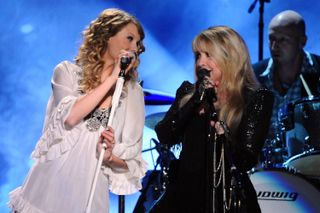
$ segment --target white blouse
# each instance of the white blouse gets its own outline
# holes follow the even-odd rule
[[[80,67],[70,62],[64,61],[56,66],[52,80],[52,94],[49,100],[44,124],[43,133],[38,142],[32,156],[36,161],[25,180],[24,184],[10,193],[9,206],[20,213],[80,213],[85,211],[97,163],[96,152],[96,147],[100,134],[104,129],[101,125],[98,131],[88,131],[85,119],[71,129],[66,129],[64,122],[77,98],[81,95],[78,89]],[[109,206],[109,198],[108,187],[113,193],[124,195],[134,193],[141,189],[141,180],[147,169],[147,165],[141,156],[145,113],[144,109],[144,97],[142,89],[138,83],[130,81],[124,86],[119,103],[114,115],[112,126],[115,131],[115,146],[113,150],[113,154],[124,160],[128,164],[129,171],[112,169],[103,165],[99,175],[93,200],[91,213],[108,212]]]

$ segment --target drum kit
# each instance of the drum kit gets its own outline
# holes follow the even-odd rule
[[[278,113],[279,127],[280,131],[273,140],[267,140],[262,153],[263,160],[259,169],[254,169],[250,174],[250,178],[256,190],[260,206],[263,212],[320,212],[320,204],[319,200],[320,192],[320,97],[310,96],[290,103],[281,108]]]
[[[273,140],[267,140],[263,152],[264,160],[262,163],[262,168],[279,168],[283,167],[293,172],[302,174],[312,178],[320,178],[320,157],[319,153],[320,147],[320,98],[308,97],[297,101],[289,103],[280,109],[278,114],[279,126],[280,131]]]
[[[249,172],[249,176],[257,193],[258,199],[262,212],[320,212],[320,204],[319,200],[320,194],[320,97],[310,96],[290,103],[281,108],[278,113],[279,128],[280,130],[274,139],[266,141],[265,145],[261,154],[262,158],[261,164]],[[134,212],[144,212],[152,206],[165,190],[168,174],[169,164],[176,160],[169,147],[161,146],[159,142],[154,139],[152,139],[156,146],[152,149],[157,149],[159,156],[157,163],[162,169],[149,171],[143,181],[143,188],[140,196],[135,208]],[[172,103],[175,98],[164,95],[160,93],[155,95],[148,90],[146,93],[146,105],[167,105]],[[145,125],[153,130],[156,124],[164,117],[165,112],[159,112],[147,116]]]

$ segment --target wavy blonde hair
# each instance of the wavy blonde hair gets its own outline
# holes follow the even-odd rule
[[[199,34],[193,41],[192,47],[195,54],[200,51],[207,52],[215,61],[222,72],[221,82],[217,92],[226,96],[226,103],[222,105],[219,114],[219,120],[225,121],[229,127],[232,133],[236,132],[241,120],[243,114],[245,103],[244,96],[246,91],[250,90],[254,91],[260,86],[254,74],[247,46],[239,34],[232,29],[226,26],[219,26],[215,27],[211,27]]]
[[[84,93],[93,89],[98,86],[101,82],[101,77],[102,71],[104,64],[102,58],[104,54],[107,50],[107,44],[109,39],[114,36],[126,26],[130,23],[136,24],[141,39],[138,45],[138,55],[145,51],[145,48],[142,42],[145,36],[144,31],[141,25],[137,19],[133,16],[121,10],[117,9],[106,9],[99,15],[97,19],[93,20],[87,28],[83,32],[83,42],[79,49],[78,54],[75,58],[75,63],[82,68],[81,79],[79,89]],[[136,80],[137,76],[137,70],[138,62],[133,69],[129,74],[128,79]]]

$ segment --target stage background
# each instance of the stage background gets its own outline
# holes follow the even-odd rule
[[[193,57],[191,49],[191,43],[194,36],[207,27],[214,25],[229,25],[242,35],[248,46],[250,51],[252,62],[256,62],[258,58],[258,38],[259,0],[251,15],[247,11],[254,0],[199,0],[195,1],[171,0],[156,1],[152,0],[120,0],[116,1],[98,0],[9,0],[1,2],[0,11],[0,24],[1,28],[0,41],[0,146],[0,212],[4,213],[9,212],[7,205],[9,191],[21,185],[32,163],[30,155],[40,135],[47,101],[51,92],[50,81],[53,69],[57,63],[63,60],[73,60],[81,41],[81,31],[105,8],[117,7],[125,10],[135,15],[141,22],[145,30],[146,36],[145,43],[146,51],[141,57],[141,65],[139,69],[140,79],[144,81],[144,88],[174,95],[175,91],[182,81],[187,80],[193,81]],[[264,23],[264,57],[269,57],[269,52],[267,46],[267,27],[270,20],[274,15],[283,10],[290,9],[296,10],[304,16],[307,26],[308,43],[305,50],[320,54],[320,36],[319,17],[320,1],[286,0],[271,0],[270,4],[265,2]],[[151,128],[145,127],[143,150],[155,145],[149,140],[156,137],[154,132]],[[126,212],[132,212],[140,193],[126,197]],[[146,115],[166,111],[169,106],[146,106]],[[156,161],[157,151],[143,153],[144,158],[150,163],[149,169],[153,169],[152,154]],[[111,213],[117,212],[117,196],[111,196]]]

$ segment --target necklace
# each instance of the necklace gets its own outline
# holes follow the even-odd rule
[[[96,109],[88,115],[88,118],[86,122],[86,126],[89,131],[94,132],[92,131],[96,131],[101,127],[99,126],[103,126],[105,128],[107,127],[108,119],[109,119],[110,111],[111,108],[101,109],[98,108]]]

